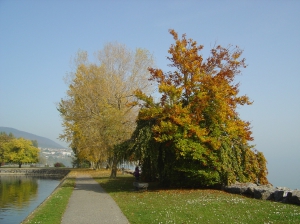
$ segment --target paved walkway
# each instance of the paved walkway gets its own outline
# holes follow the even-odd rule
[[[127,224],[129,223],[127,219],[121,211],[118,206],[108,193],[106,193],[102,187],[90,176],[81,176],[76,178],[76,185],[70,199],[65,213],[62,219],[62,224],[93,224],[97,223],[122,224]]]

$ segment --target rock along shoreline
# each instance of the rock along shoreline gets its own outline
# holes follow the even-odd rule
[[[292,190],[286,187],[274,187],[270,184],[264,185],[259,185],[252,183],[242,183],[236,182],[236,183],[229,186],[225,186],[224,191],[234,194],[239,194],[243,195],[257,199],[265,200],[269,200],[279,202],[291,204],[300,205],[300,190],[298,189]]]

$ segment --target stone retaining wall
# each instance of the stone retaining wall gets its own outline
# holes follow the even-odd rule
[[[26,175],[53,176],[66,176],[70,171],[70,169],[58,168],[0,168],[0,175]]]
[[[286,187],[274,187],[270,184],[266,185],[259,185],[251,183],[241,183],[237,182],[237,183],[225,187],[224,190],[227,192],[235,194],[240,194],[254,198],[259,199],[266,200],[270,200],[278,202],[300,205],[300,190],[296,189],[297,190],[292,190]]]

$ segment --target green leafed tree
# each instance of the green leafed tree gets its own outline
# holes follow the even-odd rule
[[[62,118],[64,131],[59,137],[69,143],[79,161],[89,161],[93,168],[98,168],[102,162],[110,161],[113,169],[112,176],[116,175],[116,166],[119,160],[118,155],[114,151],[115,146],[130,138],[131,135],[135,128],[135,121],[138,111],[134,106],[134,96],[133,92],[137,89],[142,89],[148,93],[152,88],[147,78],[151,77],[147,67],[153,66],[153,62],[152,55],[146,50],[142,49],[130,50],[124,45],[116,43],[110,43],[105,45],[103,49],[96,53],[97,58],[95,63],[89,62],[87,52],[79,52],[78,56],[75,63],[76,67],[76,71],[70,75],[68,80],[69,88],[66,97],[59,102],[58,109]]]
[[[172,71],[164,72],[160,69],[150,68],[151,80],[157,82],[161,96],[159,102],[155,102],[153,98],[139,90],[134,93],[142,103],[138,118],[138,125],[132,139],[133,155],[139,157],[142,162],[144,178],[150,180],[157,176],[163,185],[198,186],[209,186],[234,183],[235,181],[246,182],[258,182],[262,184],[268,183],[267,177],[266,160],[262,153],[255,150],[250,143],[253,139],[249,122],[242,120],[236,110],[238,106],[253,104],[246,95],[239,96],[239,85],[233,81],[240,72],[240,68],[246,68],[245,59],[241,58],[242,51],[237,47],[226,47],[217,46],[210,50],[210,56],[204,59],[201,53],[204,46],[198,46],[195,40],[189,39],[184,35],[180,39],[174,30],[169,30],[175,42],[169,49],[170,57],[168,57]]]
[[[3,163],[7,162],[6,159],[7,150],[6,149],[4,146],[5,143],[7,143],[13,139],[14,139],[14,137],[12,133],[8,134],[4,132],[0,132],[0,168]]]
[[[27,140],[23,138],[17,138],[19,139],[14,138],[8,142],[3,144],[4,149],[6,152],[5,156],[5,160],[10,162],[17,163],[19,166],[20,169],[23,163],[34,163],[38,162],[39,154],[39,149],[33,146],[32,142],[31,140]]]

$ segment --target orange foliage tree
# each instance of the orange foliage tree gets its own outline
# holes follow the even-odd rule
[[[242,50],[237,47],[231,47],[226,48],[219,46],[214,47],[210,52],[210,56],[205,60],[201,54],[203,47],[191,39],[187,39],[185,34],[180,39],[174,30],[169,30],[175,41],[169,49],[171,66],[173,70],[169,72],[164,72],[160,69],[150,68],[151,80],[157,82],[161,96],[159,103],[138,89],[135,94],[141,107],[138,118],[138,125],[133,137],[133,148],[139,151],[138,155],[142,162],[144,177],[149,180],[158,177],[161,183],[168,186],[178,185],[183,186],[200,186],[227,185],[236,181],[245,182],[258,182],[262,184],[268,183],[265,157],[261,152],[257,152],[249,142],[253,140],[250,123],[242,120],[236,110],[238,105],[252,105],[247,95],[239,96],[239,84],[234,83],[234,78],[240,73],[240,69],[246,67],[245,59],[241,59]],[[147,139],[143,134],[148,129]],[[141,144],[146,142],[150,144]]]

